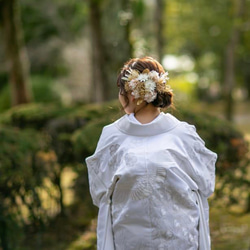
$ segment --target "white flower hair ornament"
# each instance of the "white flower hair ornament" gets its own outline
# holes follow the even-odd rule
[[[130,69],[127,69],[124,77],[121,79],[125,81],[125,88],[126,92],[131,92],[131,96],[132,94],[137,100],[137,105],[140,105],[144,100],[148,103],[153,102],[156,98],[158,93],[167,93],[172,92],[172,90],[170,86],[166,84],[169,79],[168,74],[168,72],[167,72],[160,74],[156,71],[149,71],[149,69],[145,69],[142,73],[134,69],[128,68]]]

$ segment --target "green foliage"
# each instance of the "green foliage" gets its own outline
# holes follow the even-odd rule
[[[32,88],[34,97],[34,101],[38,103],[43,103],[56,102],[60,103],[60,93],[56,92],[56,91],[54,87],[54,82],[55,80],[50,77],[41,75],[33,75],[31,76]]]
[[[134,0],[136,1],[131,1],[132,8],[135,20],[137,18],[142,18],[145,11],[146,5],[145,7],[145,3],[141,0]]]
[[[98,122],[93,122],[87,125],[82,129],[77,130],[74,134],[73,138],[74,150],[76,154],[79,158],[82,157],[82,159],[83,159],[94,152],[96,146],[104,124],[106,126],[106,122],[102,123]]]
[[[47,169],[42,166],[37,164],[36,154],[45,147],[46,139],[40,134],[33,130],[21,130],[17,128],[0,126],[0,198],[1,202],[0,209],[0,217],[1,225],[5,227],[1,233],[6,236],[12,250],[16,242],[20,240],[20,238],[16,236],[15,232],[19,232],[19,227],[21,227],[25,219],[23,216],[23,212],[24,206],[29,212],[30,216],[29,221],[40,223],[43,216],[45,216],[41,207],[41,201],[37,191],[37,187],[41,186],[43,182],[43,178],[47,176]]]
[[[51,102],[60,104],[61,100],[61,93],[57,90],[55,89],[55,85],[54,81],[56,81],[50,77],[41,75],[32,75],[31,78],[31,83],[34,100],[37,103],[47,103]],[[11,108],[11,98],[10,83],[3,85],[3,86],[0,90],[0,113],[10,108]]]
[[[83,205],[85,209],[85,216],[84,225],[88,225],[90,221],[90,219],[95,218],[98,211],[98,207],[94,206],[89,192],[89,185],[87,169],[86,165],[81,162],[80,164],[76,164],[73,170],[77,173],[77,177],[74,182],[75,199],[76,203],[80,204],[84,204]]]
[[[94,152],[95,149],[103,127],[113,121],[117,111],[116,109],[109,109],[107,108],[102,114],[98,114],[94,119],[87,123],[84,127],[77,130],[75,132],[72,137],[74,147],[74,151],[77,158],[78,159],[83,159]]]
[[[78,239],[71,244],[70,245],[67,249],[68,250],[95,250],[97,249],[96,242],[97,241],[96,234],[95,232],[87,232],[87,235],[80,236]]]
[[[0,94],[0,113],[8,109],[9,107],[10,109],[11,103],[11,99],[10,86],[8,85],[6,86],[5,86],[1,89]]]
[[[5,124],[8,125],[15,126],[21,128],[27,127],[32,128],[39,129],[45,126],[45,125],[50,119],[63,114],[60,112],[65,112],[69,111],[66,109],[62,110],[60,106],[51,104],[45,105],[41,103],[31,103],[33,104],[25,105],[27,104],[17,106],[9,110],[2,115],[0,119],[0,122]]]

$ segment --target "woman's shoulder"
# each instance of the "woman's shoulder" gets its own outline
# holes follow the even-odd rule
[[[115,133],[119,133],[119,129],[118,131],[116,124],[120,121],[124,119],[126,115],[123,115],[123,116],[119,118],[111,123],[108,124],[103,127],[102,133],[108,133],[106,134]]]
[[[193,136],[197,135],[196,127],[192,124],[189,124],[188,122],[177,119],[175,116],[169,113],[167,114],[166,114],[171,120],[176,121],[176,125],[171,132],[177,134],[178,136],[178,134],[182,136],[189,135],[189,136]]]
[[[110,141],[116,140],[120,138],[121,132],[118,130],[116,125],[119,120],[123,119],[124,116],[111,123],[106,125],[103,127],[99,141],[103,141],[104,143],[108,143]]]

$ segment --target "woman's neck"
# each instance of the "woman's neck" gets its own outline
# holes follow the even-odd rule
[[[135,117],[140,123],[144,124],[149,123],[155,119],[160,113],[160,108],[155,107],[151,104],[147,104],[143,103],[136,108],[134,113]]]

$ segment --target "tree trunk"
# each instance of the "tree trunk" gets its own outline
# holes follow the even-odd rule
[[[236,13],[234,17],[234,26],[233,26],[230,39],[226,47],[225,54],[225,72],[224,79],[224,96],[226,105],[225,109],[225,113],[226,117],[228,120],[232,120],[233,116],[233,108],[234,104],[233,99],[233,92],[235,84],[235,62],[236,58],[235,57],[236,49],[239,41],[240,31],[241,33],[239,24],[237,24],[239,20],[243,17],[243,15],[245,4],[245,0],[237,0],[236,3]]]
[[[122,20],[122,26],[124,26],[125,38],[126,41],[128,45],[128,49],[127,60],[130,58],[133,58],[134,50],[133,42],[131,39],[131,32],[132,26],[131,28],[132,23],[133,15],[131,7],[131,0],[122,0],[121,4],[121,8],[127,15],[127,16],[126,20]]]
[[[12,106],[24,103],[30,102],[32,98],[31,91],[29,83],[29,63],[23,39],[19,4],[18,0],[0,0],[0,7],[4,39],[7,63],[9,74],[9,79],[11,86],[11,92]]]
[[[90,21],[92,40],[92,73],[93,90],[94,92],[92,96],[92,101],[98,102],[102,102],[109,99],[110,93],[107,75],[106,76],[105,67],[106,55],[105,51],[103,35],[101,23],[101,13],[100,6],[102,1],[98,0],[89,0],[90,17]]]
[[[157,0],[156,3],[155,19],[156,21],[156,31],[157,47],[158,61],[162,63],[163,56],[164,40],[164,22],[163,20],[165,7],[166,5],[166,1],[164,0]]]

